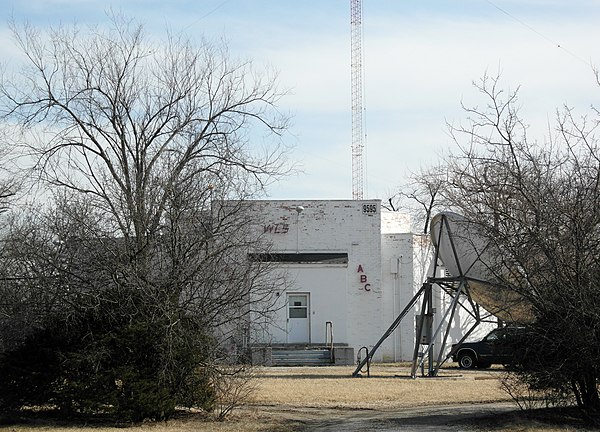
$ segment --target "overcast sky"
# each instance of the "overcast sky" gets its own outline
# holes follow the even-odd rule
[[[366,113],[367,181],[365,197],[384,199],[400,185],[410,171],[431,164],[452,145],[447,133],[446,122],[459,122],[465,119],[459,104],[475,105],[483,101],[470,84],[486,73],[501,73],[504,86],[509,90],[521,85],[520,98],[523,114],[530,125],[532,137],[541,140],[557,108],[567,104],[586,113],[600,95],[591,67],[600,65],[600,0],[363,0],[363,21]],[[6,25],[11,13],[16,20],[44,26],[75,22],[82,24],[106,22],[106,8],[119,10],[145,24],[149,32],[163,35],[166,28],[187,33],[191,37],[226,38],[233,53],[280,70],[280,86],[291,90],[280,107],[293,115],[292,128],[284,140],[295,147],[290,157],[304,173],[272,185],[269,196],[278,199],[351,199],[350,10],[350,0],[113,0],[0,0],[4,16],[0,26],[0,58],[9,62],[15,49]]]

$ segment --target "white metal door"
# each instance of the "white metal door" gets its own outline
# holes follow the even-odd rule
[[[310,343],[310,309],[309,294],[287,294],[287,343]]]

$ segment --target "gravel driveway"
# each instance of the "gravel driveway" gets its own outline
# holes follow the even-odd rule
[[[304,432],[312,431],[319,432],[362,432],[366,431],[389,432],[395,431],[420,432],[435,431],[439,432],[450,431],[470,431],[477,430],[473,422],[479,418],[500,415],[506,415],[516,410],[515,404],[508,402],[463,405],[455,405],[403,408],[391,411],[369,410],[305,409],[294,411],[279,412],[279,416],[292,420],[296,426],[293,430]],[[270,407],[271,414],[275,414],[276,408]]]

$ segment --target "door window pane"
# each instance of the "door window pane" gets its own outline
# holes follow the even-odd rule
[[[307,296],[305,295],[290,295],[288,299],[290,307],[294,306],[295,307],[303,306],[306,307],[307,305]]]
[[[289,307],[289,318],[307,318],[308,314],[308,295],[291,295],[288,297]]]
[[[292,318],[307,318],[307,308],[305,307],[290,307],[289,310],[289,317]]]

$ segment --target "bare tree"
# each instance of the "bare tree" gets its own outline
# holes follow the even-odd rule
[[[20,160],[21,152],[15,147],[11,141],[10,136],[16,128],[15,125],[9,124],[0,125],[0,214],[7,212],[11,207],[18,197],[19,192],[23,190],[24,183],[29,173]]]
[[[577,116],[568,106],[558,111],[554,132],[542,142],[529,140],[527,126],[519,115],[517,92],[506,92],[500,87],[498,77],[486,76],[475,85],[485,99],[485,105],[480,107],[464,107],[468,117],[466,124],[452,127],[451,131],[459,150],[445,160],[448,174],[443,180],[440,196],[448,207],[463,214],[485,233],[497,255],[490,267],[497,284],[525,298],[530,305],[533,320],[519,345],[519,360],[514,370],[532,392],[545,391],[553,396],[572,397],[590,418],[600,415],[600,401],[597,385],[599,377],[600,341],[598,330],[600,326],[600,157],[600,147],[596,136],[597,120]]]
[[[42,35],[34,27],[11,25],[17,42],[29,63],[16,77],[2,80],[0,91],[3,118],[28,130],[26,149],[34,159],[36,176],[52,194],[32,230],[17,230],[14,239],[32,234],[39,245],[30,259],[15,249],[17,258],[31,262],[31,268],[53,282],[42,286],[40,274],[30,278],[29,293],[52,292],[60,310],[50,309],[53,327],[57,321],[71,322],[69,331],[83,339],[75,348],[92,354],[75,364],[105,369],[114,379],[100,378],[84,389],[102,399],[101,387],[108,397],[85,406],[71,398],[60,400],[67,408],[82,411],[112,403],[130,418],[170,416],[177,404],[211,404],[211,394],[193,395],[200,383],[210,385],[209,373],[198,376],[199,366],[205,368],[238,349],[252,317],[267,313],[274,303],[273,290],[280,282],[268,276],[263,264],[248,261],[248,252],[263,248],[260,238],[248,236],[244,200],[262,194],[267,184],[285,173],[285,149],[279,141],[288,120],[275,109],[280,96],[273,74],[256,72],[251,63],[231,60],[224,45],[203,41],[199,48],[182,37],[169,35],[164,43],[147,39],[142,27],[120,16],[113,16],[110,29],[61,27]],[[122,340],[110,358],[139,365],[115,376],[120,365],[111,363],[100,340]],[[135,400],[131,395],[151,392],[157,399]],[[149,350],[155,353],[155,359],[139,354]],[[129,355],[123,345],[133,345]],[[132,373],[138,382],[127,381]],[[275,139],[262,141],[267,134]],[[154,340],[150,348],[145,341]]]
[[[441,193],[447,180],[445,177],[445,166],[438,166],[436,167],[423,169],[411,175],[411,181],[400,187],[397,193],[388,199],[388,209],[394,211],[402,207],[407,208],[411,213],[415,224],[421,224],[422,228],[418,230],[424,234],[429,234],[429,225],[431,218],[435,212],[443,207]]]

